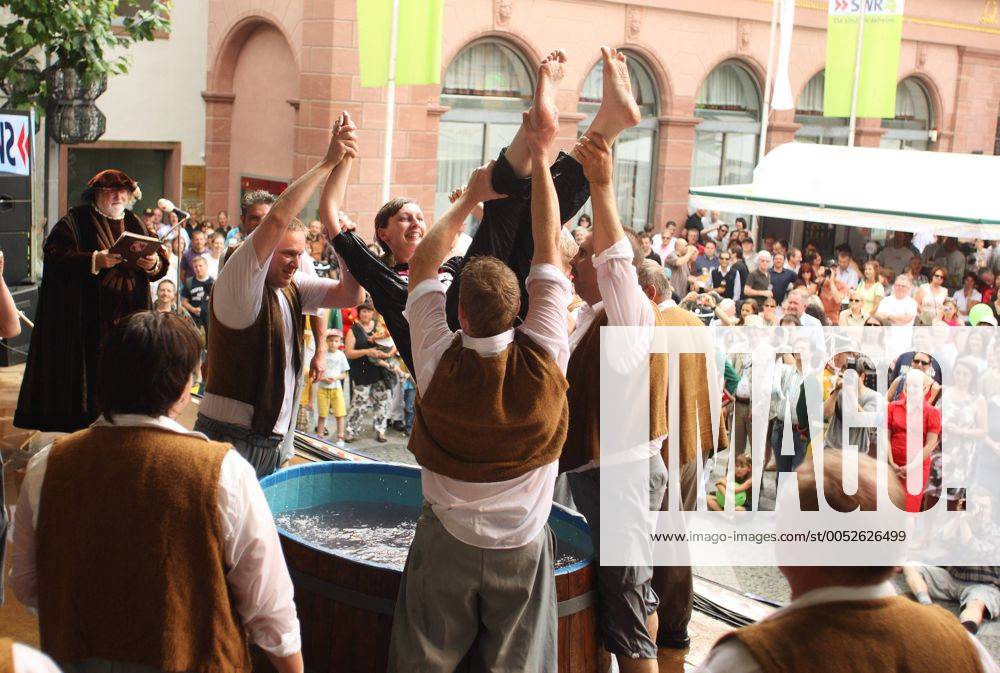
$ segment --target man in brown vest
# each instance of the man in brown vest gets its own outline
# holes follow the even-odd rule
[[[301,314],[317,309],[359,305],[364,293],[349,272],[344,273],[341,281],[296,274],[305,246],[305,227],[296,217],[321,182],[326,181],[321,198],[320,213],[328,230],[343,199],[351,164],[357,150],[355,127],[345,115],[335,127],[325,158],[290,186],[219,272],[210,305],[212,323],[208,344],[208,381],[195,428],[215,440],[229,442],[253,465],[259,478],[278,469],[281,443],[292,428],[296,388],[302,365],[304,321]]]
[[[451,332],[446,318],[446,289],[437,274],[474,204],[499,197],[491,187],[492,164],[474,171],[466,190],[425,237],[410,261],[407,309],[419,402],[409,447],[421,465],[424,506],[409,553],[396,605],[389,659],[389,672],[452,672],[471,649],[484,670],[555,672],[558,660],[553,536],[547,525],[568,417],[564,371],[569,355],[566,314],[571,288],[560,268],[558,200],[547,162],[558,127],[556,109],[535,106],[523,123],[532,155],[531,221],[534,251],[526,286],[530,305],[522,326],[513,328],[520,309],[520,287],[515,273],[496,258],[482,255],[467,262],[463,268],[458,310],[461,332]]]
[[[203,673],[251,670],[246,633],[264,650],[280,672],[302,672],[300,633],[290,580],[270,511],[252,468],[229,445],[209,441],[200,433],[188,431],[175,421],[189,401],[192,376],[201,354],[197,334],[187,321],[174,313],[146,312],[134,314],[114,328],[105,341],[97,374],[101,417],[89,428],[57,440],[30,460],[16,510],[11,585],[19,601],[38,610],[41,648],[68,671],[185,671]]]
[[[725,635],[714,647],[698,673],[765,673],[793,671],[816,673],[883,673],[887,671],[906,671],[910,673],[986,673],[998,670],[991,656],[951,613],[939,607],[921,605],[897,595],[891,580],[895,567],[833,566],[780,566],[791,589],[792,601],[760,622]],[[823,450],[824,490],[829,505],[836,511],[874,510],[877,496],[876,461],[865,454],[858,454],[857,488],[852,496],[844,493],[843,453],[837,449]],[[810,460],[796,470],[801,510],[818,510],[817,484],[814,465]],[[900,510],[905,509],[905,495],[900,481],[888,479],[889,497]]]
[[[712,435],[709,383],[717,369],[700,354],[685,353],[680,356],[679,383],[679,460],[680,510],[692,511],[696,508],[699,441],[701,464],[711,455],[713,446],[725,447],[728,443],[724,428],[720,426],[719,435]],[[690,565],[666,565],[654,567],[652,585],[660,600],[658,611],[659,625],[656,641],[658,647],[683,649],[691,645],[687,630],[693,607],[693,577]],[[669,282],[660,266],[653,261],[645,260],[638,270],[639,283],[647,297],[658,306],[663,325],[691,328],[685,335],[703,332],[706,341],[711,338],[704,324],[691,312],[678,307],[671,299]],[[660,454],[669,468],[669,440],[664,440]],[[665,491],[661,511],[668,511],[669,491]]]
[[[560,472],[566,472],[576,509],[586,517],[591,529],[594,547],[600,557],[600,326],[653,327],[661,322],[659,309],[645,296],[638,283],[636,268],[644,259],[635,235],[627,236],[618,218],[612,176],[613,161],[609,145],[600,135],[588,134],[573,148],[591,185],[593,213],[593,233],[584,240],[573,262],[574,290],[586,302],[571,338],[572,355],[568,367],[570,421],[566,443],[560,462]],[[651,585],[652,568],[648,566],[623,566],[599,565],[598,570],[598,592],[600,629],[605,649],[617,658],[619,669],[624,673],[656,671],[657,597]],[[649,459],[649,510],[658,510],[662,503],[667,473],[659,451],[666,433],[666,373],[664,356],[649,356],[650,412],[649,442],[640,452]]]

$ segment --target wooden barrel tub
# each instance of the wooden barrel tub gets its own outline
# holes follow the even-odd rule
[[[312,544],[279,527],[278,532],[295,589],[295,600],[300,620],[306,671],[318,673],[383,673],[386,669],[394,606],[401,578],[401,570],[347,557]],[[302,509],[340,501],[402,504],[419,507],[422,502],[419,470],[411,466],[383,463],[326,462],[288,468],[262,479],[261,485],[274,515],[291,510]],[[558,538],[585,552],[586,559],[555,571],[558,602],[558,669],[560,673],[596,673],[598,669],[597,613],[595,604],[596,578],[589,531],[583,518],[555,504],[548,523]]]

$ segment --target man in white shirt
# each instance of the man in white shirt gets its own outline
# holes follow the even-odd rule
[[[396,605],[388,667],[389,672],[452,671],[472,648],[486,670],[555,671],[558,659],[553,537],[547,526],[568,416],[565,371],[569,355],[566,308],[571,296],[570,285],[561,268],[559,205],[547,160],[558,129],[556,112],[537,103],[522,125],[531,154],[531,222],[534,251],[526,286],[530,301],[523,325],[513,328],[521,300],[517,276],[496,257],[475,257],[463,267],[458,313],[462,330],[456,334],[449,328],[446,313],[446,289],[437,274],[474,203],[500,197],[492,188],[492,163],[473,172],[466,190],[426,235],[409,262],[408,312],[415,380],[421,398],[409,445],[421,466],[425,504],[407,560]]]
[[[907,268],[914,253],[907,240],[907,232],[896,231],[894,235],[892,244],[884,248],[877,256],[878,261],[884,266],[891,268],[897,275],[902,274]]]
[[[199,339],[189,323],[174,313],[144,312],[131,315],[107,336],[98,375],[104,393],[100,418],[88,429],[56,440],[29,461],[17,506],[11,552],[11,587],[22,604],[39,611],[42,647],[62,665],[88,660],[86,671],[241,670],[247,667],[245,630],[282,673],[302,672],[301,643],[293,591],[271,512],[251,466],[228,445],[211,442],[201,433],[188,431],[175,421],[190,400],[192,374],[199,363]]]
[[[899,275],[895,279],[891,295],[882,299],[877,308],[877,316],[884,325],[907,326],[913,326],[918,310],[918,305],[911,295],[912,285],[908,275]]]
[[[805,671],[827,673],[844,670],[845,659],[853,656],[843,650],[844,642],[869,661],[850,670],[897,671],[957,671],[997,673],[1000,669],[985,648],[944,609],[920,605],[897,595],[890,578],[895,574],[895,567],[838,566],[783,566],[779,567],[791,587],[792,602],[757,623],[729,633],[717,642],[697,673],[761,673],[769,671]],[[843,481],[843,452],[829,449],[823,451],[824,495],[835,511],[848,512],[858,509],[873,509],[877,495],[876,462],[865,453],[858,454],[857,488],[853,496],[833,486]],[[801,509],[817,509],[817,488],[813,461],[807,461],[796,471]],[[900,480],[889,479],[889,496],[901,510],[906,500]]]
[[[594,220],[593,234],[583,242],[573,263],[574,287],[585,303],[570,341],[572,354],[567,376],[570,383],[570,429],[560,462],[560,470],[566,473],[575,504],[588,521],[596,554],[600,557],[600,475],[598,377],[599,326],[652,327],[658,323],[658,310],[640,288],[636,268],[643,258],[637,242],[628,239],[618,217],[612,183],[612,161],[610,148],[603,138],[583,136],[574,151],[579,158],[590,183]],[[597,566],[601,639],[606,650],[615,657],[622,673],[656,672],[658,618],[656,612],[659,600],[652,586],[652,568],[647,566]],[[649,506],[652,511],[661,508],[666,484],[666,470],[660,452],[666,432],[664,417],[662,433],[650,422],[649,455]],[[666,408],[665,389],[662,397],[651,395],[651,409]],[[656,372],[651,359],[649,372],[652,381]]]
[[[211,304],[212,320],[208,346],[208,383],[195,428],[213,439],[230,442],[254,466],[260,478],[277,470],[281,456],[281,444],[293,430],[296,390],[303,359],[303,312],[361,304],[364,293],[345,266],[340,281],[297,274],[305,245],[305,227],[296,217],[320,183],[325,181],[319,212],[328,231],[333,227],[357,146],[354,126],[345,114],[336,127],[325,157],[284,192],[239,249],[229,257],[214,286]]]

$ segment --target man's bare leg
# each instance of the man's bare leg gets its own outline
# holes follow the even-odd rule
[[[632,93],[631,83],[627,68],[625,55],[617,50],[603,45],[601,49],[603,64],[603,78],[602,101],[594,120],[585,134],[595,132],[603,137],[611,146],[623,130],[637,125],[641,119],[640,111]]]
[[[532,105],[529,111],[536,125],[545,127],[558,125],[558,114],[555,102],[559,84],[564,73],[565,54],[560,50],[554,50],[539,64],[538,75]],[[508,147],[505,156],[513,171],[520,178],[528,177],[531,172],[530,153],[522,126],[518,131]]]

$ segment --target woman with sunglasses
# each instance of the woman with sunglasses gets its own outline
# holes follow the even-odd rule
[[[960,326],[964,324],[964,316],[961,316],[955,299],[946,299],[942,308],[941,322],[947,325],[954,327]]]
[[[848,308],[840,311],[838,325],[846,327],[864,326],[869,319],[869,315],[863,312],[863,307],[864,301],[856,290],[849,296],[849,304]]]
[[[932,305],[936,317],[940,317],[943,303],[948,297],[948,289],[944,285],[947,275],[947,269],[941,266],[934,266],[929,282],[919,286],[914,296],[918,306]]]
[[[906,512],[919,512],[924,491],[927,487],[931,464],[931,453],[937,445],[941,432],[941,412],[925,399],[934,380],[920,370],[911,370],[906,377],[899,377],[905,380],[904,391],[898,399],[889,403],[887,413],[887,425],[891,451],[890,464],[896,475],[905,486],[908,474],[913,471],[919,471],[921,488],[915,496],[906,490]],[[917,456],[907,456],[907,436],[908,428],[907,395],[914,397],[923,397],[922,427],[918,429],[921,433],[920,439],[921,451]],[[929,355],[922,353],[917,355],[926,357],[929,364]]]

